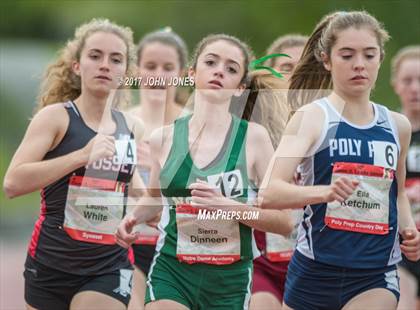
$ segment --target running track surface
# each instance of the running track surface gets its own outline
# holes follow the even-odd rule
[[[17,242],[11,243],[0,239],[0,310],[21,310],[25,309],[25,304],[23,295],[24,287],[23,274],[22,276],[24,262],[26,255],[27,246],[26,242]]]

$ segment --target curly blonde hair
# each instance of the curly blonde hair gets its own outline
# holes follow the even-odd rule
[[[135,47],[133,41],[133,31],[128,27],[124,27],[116,24],[106,19],[98,19],[94,18],[90,22],[83,24],[77,28],[73,39],[69,40],[64,48],[60,51],[57,59],[47,67],[44,76],[42,80],[37,102],[38,102],[35,112],[50,104],[76,99],[81,93],[81,78],[73,72],[72,65],[74,61],[80,61],[80,57],[86,41],[88,37],[97,32],[113,33],[123,40],[127,48],[127,65],[126,76],[134,76],[136,65],[136,56]]]

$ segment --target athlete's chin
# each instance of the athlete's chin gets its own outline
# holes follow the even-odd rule
[[[360,95],[365,93],[369,91],[370,91],[371,87],[372,86],[366,83],[367,84],[354,84],[349,87],[348,88],[348,92],[354,95]]]
[[[92,92],[95,96],[100,98],[109,96],[112,90],[110,87],[93,87],[91,90],[91,94]]]

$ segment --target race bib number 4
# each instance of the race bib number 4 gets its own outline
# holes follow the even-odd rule
[[[179,261],[190,264],[199,263],[221,265],[232,264],[240,259],[240,235],[238,222],[230,220],[197,220],[198,209],[188,204],[179,204],[176,208],[176,212],[177,232],[178,236],[177,243],[177,257]]]
[[[137,158],[136,154],[137,154],[135,141],[132,139],[128,139],[130,140],[116,140],[115,143],[117,162],[117,164],[130,164],[135,165],[137,162]]]
[[[327,204],[327,208],[325,218],[325,224],[329,227],[334,229],[364,233],[381,235],[388,234],[389,230],[389,192],[394,176],[394,171],[383,167],[372,165],[353,163],[345,163],[339,162],[334,164],[331,183],[340,177],[343,176],[359,181],[359,185],[350,197],[342,203],[335,201]]]
[[[114,234],[123,216],[124,194],[125,184],[120,182],[79,176],[72,176],[70,179],[65,210],[64,229],[72,239],[86,242],[102,244],[116,244]]]

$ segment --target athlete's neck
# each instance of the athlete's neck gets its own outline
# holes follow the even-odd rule
[[[420,111],[410,111],[406,109],[403,109],[402,112],[408,119],[410,121],[412,128],[412,132],[420,130]]]
[[[112,120],[111,111],[110,107],[107,107],[107,98],[99,98],[82,92],[82,94],[74,101],[83,117],[84,121],[94,129],[96,130],[110,120]]]
[[[334,90],[329,97],[330,101],[339,113],[346,119],[352,123],[361,126],[366,125],[372,122],[375,116],[373,107],[369,100],[369,95],[358,96],[352,97],[338,91]]]
[[[147,100],[143,100],[135,114],[142,119],[145,125],[146,129],[145,136],[149,135],[154,129],[170,124],[177,118],[182,110],[176,103],[173,97],[171,101],[165,100],[159,100],[153,101]]]
[[[193,115],[190,122],[190,126],[194,128],[198,128],[203,129],[206,131],[216,132],[230,124],[231,116],[229,112],[230,98],[224,102],[213,102],[196,90],[195,94],[194,103],[194,110]]]

